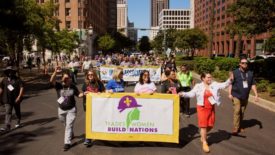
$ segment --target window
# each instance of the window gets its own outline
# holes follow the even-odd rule
[[[71,21],[66,21],[66,28],[69,29],[71,28]]]
[[[78,16],[82,16],[82,9],[80,8],[78,8]]]
[[[71,16],[71,9],[70,8],[66,8],[65,11],[65,15],[67,16]]]
[[[83,22],[82,21],[78,21],[78,28],[83,28]]]
[[[54,12],[54,16],[59,16],[59,9],[57,8]]]

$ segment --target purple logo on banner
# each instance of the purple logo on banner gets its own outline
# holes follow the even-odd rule
[[[134,97],[130,96],[125,96],[121,98],[119,102],[118,108],[120,111],[121,112],[125,110],[127,108],[132,108],[141,107],[141,105],[138,105],[136,99]]]

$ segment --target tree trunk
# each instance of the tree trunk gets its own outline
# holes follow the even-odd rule
[[[42,52],[43,64],[44,70],[44,74],[47,75],[48,74],[47,67],[47,63],[45,59],[45,50],[43,47]]]
[[[191,49],[191,59],[195,58],[194,57],[194,55],[195,49]]]
[[[16,50],[15,49],[15,54],[16,58],[15,56],[16,59],[15,64],[16,64],[17,72],[18,76],[20,76],[20,58],[23,52],[23,37],[19,36],[17,43]]]
[[[235,58],[239,58],[240,54],[240,50],[243,48],[241,46],[242,34],[238,34],[237,39],[237,45],[235,54]]]

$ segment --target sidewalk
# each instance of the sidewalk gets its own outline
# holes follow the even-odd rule
[[[249,97],[249,102],[250,102],[261,107],[270,111],[275,112],[275,103],[261,98],[259,96],[259,102],[255,102],[254,100],[255,96],[251,95]],[[200,79],[200,75],[193,71],[192,72],[193,77],[199,80]],[[224,89],[224,91],[228,92],[228,89]]]

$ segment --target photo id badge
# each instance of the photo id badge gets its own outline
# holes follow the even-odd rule
[[[10,90],[8,91],[13,91],[14,89],[14,88],[11,84],[6,87]]]
[[[243,81],[243,88],[248,88],[248,82],[247,81]]]
[[[62,104],[65,100],[66,99],[62,96],[56,101],[60,104]]]

